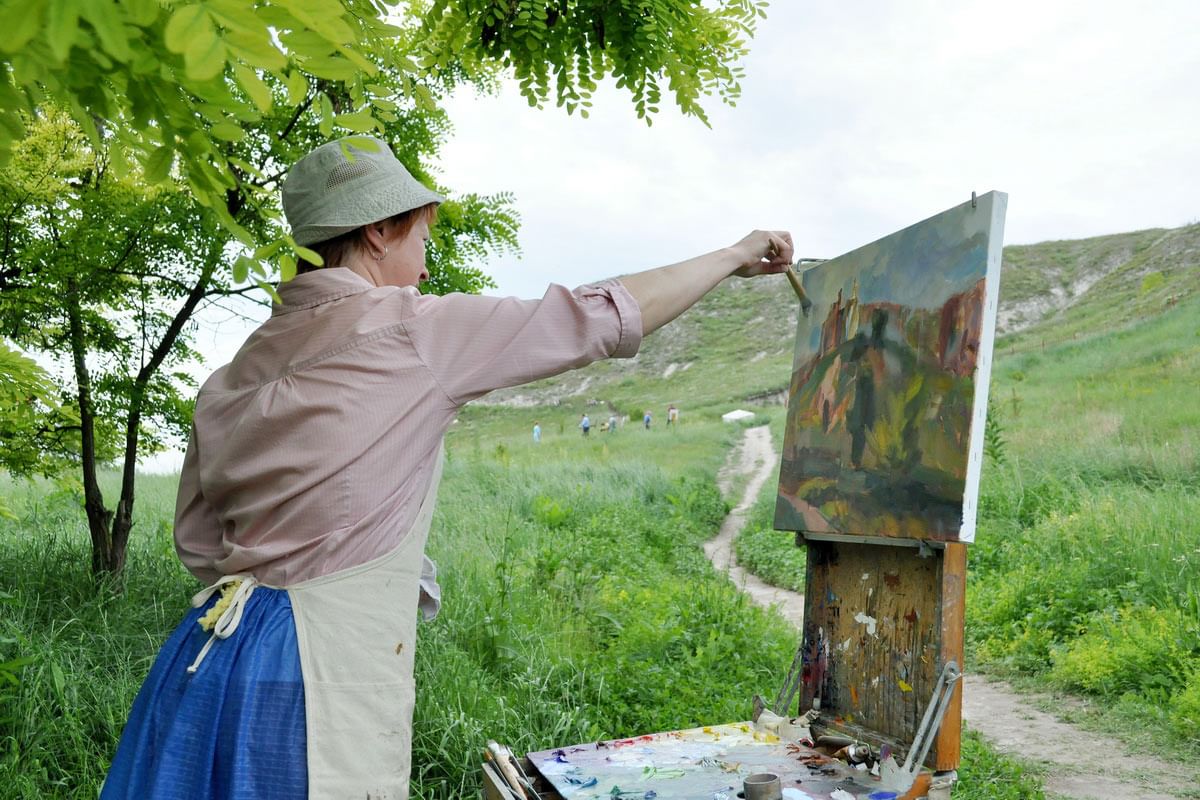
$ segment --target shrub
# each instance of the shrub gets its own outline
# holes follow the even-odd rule
[[[1176,733],[1183,737],[1200,743],[1200,660],[1193,661],[1193,669],[1190,677],[1184,688],[1172,698],[1171,704],[1170,717],[1171,724]]]
[[[1107,697],[1113,697],[1129,692],[1165,699],[1187,682],[1194,653],[1200,650],[1200,622],[1190,620],[1177,609],[1162,610],[1152,607],[1125,607],[1116,612],[1098,612],[1084,634],[1053,654],[1052,677],[1063,685]]]

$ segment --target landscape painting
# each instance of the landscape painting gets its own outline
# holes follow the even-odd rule
[[[806,271],[801,278],[811,306],[799,317],[775,520],[775,528],[813,533],[952,541],[972,541],[996,308],[1006,195],[992,192]]]

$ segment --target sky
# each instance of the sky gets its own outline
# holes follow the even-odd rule
[[[449,105],[456,132],[443,150],[442,181],[460,191],[513,191],[522,217],[522,258],[499,258],[487,267],[502,293],[537,297],[551,280],[570,285],[675,261],[733,243],[752,228],[790,229],[801,257],[833,257],[991,189],[1009,193],[1006,243],[1026,243],[1187,224],[1200,218],[1194,185],[1200,178],[1200,2],[904,2],[808,3],[774,0],[751,46],[741,98],[733,109],[709,100],[712,129],[665,106],[650,128],[636,118],[628,98],[615,88],[599,93],[591,119],[570,118],[562,109],[533,110],[511,90],[490,98],[463,91]]]
[[[438,181],[458,193],[512,192],[522,220],[520,257],[504,255],[482,266],[498,285],[494,293],[538,298],[552,281],[569,286],[677,261],[732,244],[756,227],[789,230],[799,257],[832,258],[992,189],[1009,193],[1005,241],[1013,245],[1200,222],[1200,46],[1200,1],[1158,0],[1152,3],[1054,0],[814,3],[774,0],[751,43],[741,97],[733,108],[707,99],[711,128],[663,103],[652,127],[637,119],[628,94],[610,87],[598,91],[589,120],[552,107],[532,109],[510,84],[494,97],[463,90],[447,104],[454,128],[437,167]],[[205,316],[195,342],[212,369],[228,360],[251,328],[219,312]]]

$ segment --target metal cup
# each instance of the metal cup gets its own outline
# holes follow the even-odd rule
[[[782,800],[782,789],[780,777],[772,773],[756,773],[746,777],[744,781],[744,794],[745,800]]]

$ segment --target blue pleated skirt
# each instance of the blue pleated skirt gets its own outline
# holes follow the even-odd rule
[[[304,687],[290,599],[286,591],[259,586],[247,601],[239,626],[229,638],[215,641],[194,675],[186,671],[211,635],[198,625],[198,620],[219,596],[218,592],[205,607],[191,611],[163,646],[134,703],[100,797],[106,800],[299,800],[307,797],[307,774]]]

